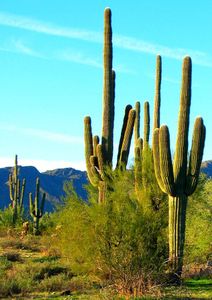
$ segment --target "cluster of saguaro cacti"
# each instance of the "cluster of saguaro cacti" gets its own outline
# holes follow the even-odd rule
[[[190,155],[188,161],[188,140],[189,120],[191,97],[191,75],[192,67],[190,57],[186,57],[183,62],[182,75],[182,81],[178,122],[178,130],[173,165],[171,155],[169,133],[168,127],[164,125],[154,130],[153,141],[153,147],[154,165],[156,177],[161,190],[169,195],[169,255],[170,265],[173,272],[179,275],[181,274],[183,262],[183,252],[185,236],[186,206],[187,208],[187,197],[193,193],[197,185],[203,153],[205,137],[205,127],[201,117],[196,118],[194,128]]]
[[[112,171],[113,147],[114,115],[115,105],[114,106],[115,94],[115,72],[112,68],[112,39],[111,16],[111,10],[106,7],[104,14],[104,48],[103,52],[104,66],[103,102],[103,116],[102,133],[101,144],[98,136],[93,137],[92,133],[91,120],[89,116],[85,117],[84,122],[85,157],[88,177],[92,185],[99,188],[99,202],[103,202],[105,198],[105,193],[107,189],[108,179],[107,172],[109,167]],[[129,104],[125,110],[125,115],[120,140],[117,161],[117,168],[126,168],[129,152],[135,117],[135,112]]]
[[[143,165],[144,160],[144,156],[147,155],[149,148],[149,143],[150,123],[149,104],[150,103],[146,101],[144,104],[144,133],[143,140],[140,136],[140,102],[136,102],[135,108],[136,112],[136,117],[134,127],[134,138],[135,136],[134,144],[135,166],[135,190],[137,194],[138,198],[140,198],[140,193],[145,180],[143,177],[144,173],[144,169],[145,169]]]
[[[36,189],[35,193],[34,202],[33,200],[32,193],[29,193],[29,198],[30,214],[33,219],[33,233],[36,235],[40,234],[39,233],[39,221],[42,216],[43,216],[45,201],[46,195],[47,194],[43,193],[42,198],[40,203],[40,181],[38,177],[36,180]]]
[[[23,203],[25,188],[26,182],[25,177],[21,183],[21,181],[18,175],[18,157],[19,156],[15,155],[15,165],[13,170],[13,174],[10,174],[9,177],[9,190],[10,200],[12,201],[13,215],[13,224],[15,224],[18,217],[18,215],[22,214],[23,212]]]
[[[138,199],[142,198],[142,188],[148,189],[153,185],[148,181],[155,181],[154,168],[153,170],[152,152],[149,144],[150,130],[150,115],[149,102],[146,101],[144,104],[143,140],[140,136],[140,102],[136,102],[135,111],[136,109],[136,117],[134,127],[134,133],[135,139],[134,144],[135,166],[135,189]],[[158,54],[156,62],[156,78],[155,97],[153,125],[153,129],[159,127],[160,123],[160,97],[161,75],[161,58]]]

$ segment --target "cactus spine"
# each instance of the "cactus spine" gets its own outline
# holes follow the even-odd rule
[[[36,180],[36,189],[34,201],[33,201],[32,197],[32,193],[29,193],[29,198],[30,214],[33,219],[33,232],[36,236],[37,235],[40,233],[39,230],[39,221],[42,216],[43,216],[45,201],[46,195],[47,194],[43,193],[41,203],[40,202],[40,181],[38,177]]]
[[[169,257],[171,269],[174,274],[180,275],[182,271],[184,242],[185,238],[185,227],[186,215],[187,199],[194,191],[197,185],[203,153],[205,137],[205,132],[206,130],[202,118],[198,117],[195,122],[191,149],[190,153],[189,162],[187,162],[188,146],[188,140],[189,118],[191,98],[191,75],[192,67],[190,57],[186,57],[183,62],[182,75],[182,81],[180,101],[180,107],[178,119],[178,129],[176,147],[173,166],[172,164],[169,135],[168,127],[164,125],[154,130],[153,141],[153,151],[155,172],[158,183],[163,192],[167,193],[169,196]]]
[[[91,184],[99,189],[99,203],[104,202],[105,198],[105,193],[107,189],[107,185],[109,178],[107,175],[107,168],[112,169],[113,147],[113,138],[115,102],[115,72],[112,68],[112,38],[111,15],[111,10],[106,7],[104,14],[104,47],[103,51],[104,69],[103,76],[104,74],[103,95],[103,115],[102,134],[101,143],[99,143],[99,136],[94,136],[93,138],[92,132],[91,119],[88,115],[84,120],[84,131],[85,153],[86,165],[88,177]],[[128,160],[129,150],[133,129],[135,117],[135,111],[128,105],[126,109],[120,140],[118,157],[117,160],[117,167],[125,168]]]
[[[12,201],[13,215],[13,224],[15,225],[17,219],[19,215],[21,215],[23,212],[23,202],[25,190],[26,181],[25,178],[23,180],[21,184],[21,181],[18,175],[18,157],[19,156],[15,155],[15,164],[13,172],[14,173],[9,175],[9,192],[10,200]]]

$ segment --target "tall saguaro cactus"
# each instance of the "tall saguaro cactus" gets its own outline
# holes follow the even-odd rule
[[[29,193],[29,198],[30,214],[33,219],[33,233],[36,235],[40,234],[39,233],[39,221],[42,216],[43,216],[45,201],[46,195],[47,194],[43,193],[41,203],[40,202],[40,181],[38,177],[36,180],[36,189],[34,201],[33,201],[32,197],[32,193]]]
[[[104,69],[103,73],[104,77],[103,92],[103,109],[102,132],[101,144],[99,137],[92,135],[91,119],[88,115],[84,120],[84,130],[85,152],[86,165],[88,177],[92,185],[99,188],[99,203],[103,202],[105,198],[105,193],[107,189],[107,183],[108,179],[107,172],[107,168],[112,169],[113,149],[114,118],[115,104],[115,72],[112,68],[112,38],[111,15],[111,10],[106,7],[104,14],[104,46],[103,53]],[[127,164],[131,139],[132,135],[135,117],[135,112],[131,106],[126,106],[125,115],[121,134],[118,154],[117,163],[117,167],[125,168]]]
[[[15,155],[15,165],[13,170],[13,174],[10,174],[9,177],[9,190],[10,200],[12,201],[13,215],[13,224],[15,224],[19,214],[22,214],[23,210],[23,203],[25,188],[26,183],[26,179],[24,178],[22,182],[21,181],[19,178],[18,173],[18,157],[19,156]]]
[[[134,144],[135,166],[135,190],[139,200],[142,196],[142,189],[152,185],[148,183],[149,179],[145,177],[151,177],[151,180],[155,182],[154,170],[153,169],[152,152],[149,144],[150,126],[150,120],[149,103],[146,101],[144,104],[144,122],[143,140],[140,136],[140,102],[136,102],[135,108],[136,112],[136,117],[134,127],[134,133],[135,139]],[[161,84],[162,62],[159,54],[156,59],[156,70],[155,89],[154,106],[153,127],[153,131],[160,126],[160,110],[161,98],[160,94]]]
[[[150,124],[149,103],[148,101],[144,102],[144,117],[143,140],[140,136],[140,102],[136,102],[135,109],[136,113],[136,117],[134,125],[134,133],[135,139],[134,144],[135,166],[135,190],[137,194],[138,198],[140,198],[140,194],[145,180],[145,174],[144,158],[147,153],[149,150],[149,142]]]
[[[201,117],[196,118],[193,134],[192,143],[189,159],[187,162],[188,152],[188,140],[189,120],[191,97],[191,79],[192,65],[190,57],[185,57],[182,70],[182,81],[180,101],[180,107],[178,119],[178,129],[175,154],[173,165],[172,162],[168,127],[164,125],[154,130],[153,141],[153,151],[155,172],[158,183],[163,192],[167,193],[169,197],[169,257],[171,268],[173,273],[180,275],[182,271],[183,261],[183,253],[185,237],[185,227],[186,217],[187,199],[194,191],[197,185],[203,153],[206,130]]]

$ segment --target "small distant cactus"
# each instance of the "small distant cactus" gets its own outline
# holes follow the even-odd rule
[[[29,193],[29,200],[30,214],[33,219],[33,232],[36,236],[37,235],[40,233],[39,228],[39,221],[42,216],[43,216],[44,210],[45,201],[46,195],[47,194],[43,193],[41,203],[40,202],[40,181],[38,177],[36,180],[36,189],[34,201],[33,201],[32,197],[32,193]]]
[[[168,127],[164,125],[154,130],[153,141],[153,151],[155,172],[158,183],[162,191],[169,195],[169,259],[172,272],[180,276],[182,270],[183,260],[183,255],[185,236],[186,210],[187,206],[187,199],[194,191],[197,185],[200,169],[203,153],[205,138],[205,134],[206,130],[201,117],[198,117],[195,122],[191,150],[188,162],[188,138],[189,120],[191,97],[191,73],[192,69],[190,57],[186,57],[183,62],[181,95],[178,122],[178,129],[175,154],[174,155],[174,163],[172,164],[170,145],[169,132]]]
[[[13,215],[13,224],[15,225],[16,222],[19,215],[22,215],[23,211],[23,202],[25,190],[26,181],[25,177],[22,182],[21,184],[21,181],[18,175],[18,157],[19,156],[15,155],[15,165],[13,170],[13,174],[9,174],[9,192],[10,200],[12,201]]]

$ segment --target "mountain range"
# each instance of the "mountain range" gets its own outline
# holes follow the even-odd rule
[[[19,177],[22,181],[26,177],[26,188],[24,202],[26,207],[28,207],[28,195],[30,191],[34,194],[36,182],[36,178],[39,177],[40,179],[40,183],[41,191],[46,193],[45,211],[52,211],[57,204],[62,203],[63,199],[62,197],[66,195],[63,189],[64,183],[67,181],[72,181],[74,188],[76,192],[82,199],[86,200],[87,196],[86,191],[84,186],[88,183],[87,174],[85,171],[82,171],[71,168],[65,168],[52,170],[40,173],[35,167],[31,166],[19,166]],[[13,167],[8,167],[4,168],[0,168],[0,209],[2,209],[10,204],[9,193],[8,180],[9,176],[13,171]],[[202,172],[206,174],[210,178],[212,178],[212,160],[202,162]]]
[[[36,186],[36,178],[40,177],[40,188],[41,192],[45,192],[46,194],[45,211],[52,211],[56,205],[62,202],[62,198],[65,194],[63,188],[65,181],[72,181],[74,189],[79,196],[83,199],[87,199],[86,191],[84,185],[88,183],[86,172],[81,171],[70,168],[57,169],[40,173],[35,167],[31,166],[27,166],[25,167],[19,166],[19,177],[21,181],[25,178],[26,180],[26,186],[25,190],[24,203],[25,207],[28,207],[29,199],[28,201],[28,196],[31,191],[34,194]],[[11,202],[9,196],[9,191],[8,182],[9,174],[12,174],[14,168],[10,167],[6,167],[4,168],[0,168],[0,207],[1,209],[8,206]]]

